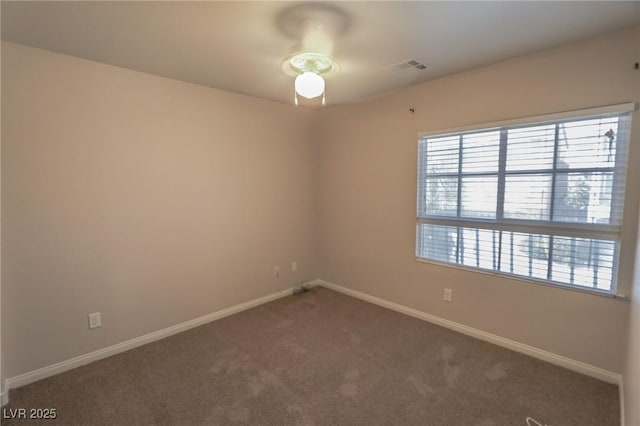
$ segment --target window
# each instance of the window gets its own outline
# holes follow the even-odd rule
[[[633,104],[622,105],[510,123],[495,127],[424,135],[418,138],[417,258],[447,263],[561,285],[590,289],[597,292],[614,293],[615,288],[623,205],[630,120]]]

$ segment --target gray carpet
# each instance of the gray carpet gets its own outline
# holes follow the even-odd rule
[[[424,425],[527,426],[526,417],[532,417],[542,425],[557,426],[619,425],[619,404],[617,387],[353,298],[324,288],[315,288],[308,293],[284,298],[165,339],[11,391],[10,402],[4,409],[30,408],[57,408],[57,418],[41,424],[82,425],[206,425],[225,424],[294,425]],[[3,419],[3,425],[25,425],[31,421]]]

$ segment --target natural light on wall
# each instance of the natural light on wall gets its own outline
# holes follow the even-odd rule
[[[418,198],[416,251],[418,259],[440,262],[605,293],[615,293],[629,137],[631,103],[619,106],[523,120],[496,126],[479,126],[475,129],[420,136],[418,140]]]

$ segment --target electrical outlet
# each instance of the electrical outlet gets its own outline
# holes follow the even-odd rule
[[[453,290],[448,288],[446,288],[444,289],[443,300],[447,302],[452,302],[453,300]]]
[[[88,315],[89,327],[91,329],[101,327],[101,316],[100,312],[96,312],[98,313],[93,313]]]
[[[296,261],[293,261],[291,264],[291,270],[292,272],[296,272],[298,269],[298,265]]]
[[[278,266],[274,266],[273,269],[273,273],[274,277],[278,278],[280,274],[280,267]]]

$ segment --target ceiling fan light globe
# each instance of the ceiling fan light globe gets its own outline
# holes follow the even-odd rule
[[[325,81],[321,76],[314,72],[310,71],[306,71],[295,78],[295,90],[299,95],[308,99],[313,99],[323,94],[325,89]]]

